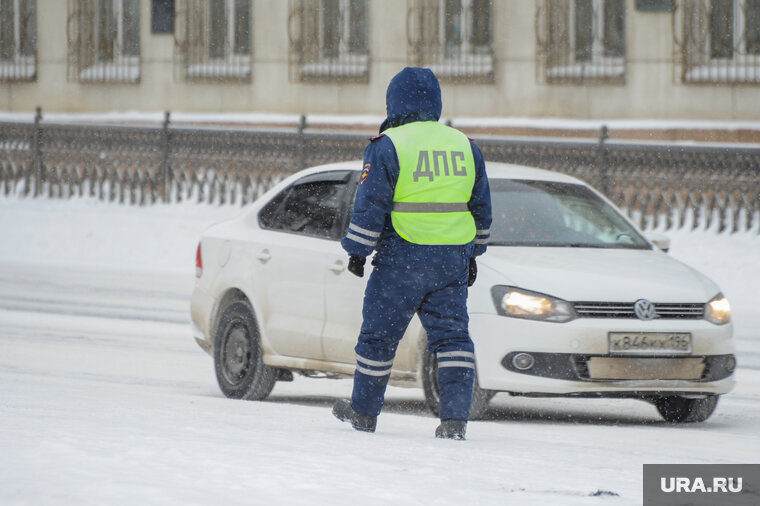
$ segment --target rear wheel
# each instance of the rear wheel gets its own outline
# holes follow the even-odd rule
[[[214,357],[216,377],[221,390],[226,397],[237,399],[264,400],[273,389],[277,375],[275,369],[263,364],[258,328],[251,306],[247,301],[237,301],[230,304],[224,309],[216,331],[214,347]]]
[[[674,423],[696,423],[705,421],[711,416],[717,405],[719,396],[715,395],[709,395],[704,397],[666,396],[660,397],[653,400],[655,406],[660,414],[667,422]]]
[[[438,384],[438,370],[436,356],[425,350],[423,356],[423,387],[426,404],[433,414],[438,416],[440,405],[440,392]],[[477,373],[473,385],[472,401],[469,420],[475,420],[481,418],[487,410],[490,401],[496,393],[495,391],[481,389],[478,384]]]

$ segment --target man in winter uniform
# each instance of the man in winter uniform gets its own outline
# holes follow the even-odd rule
[[[413,315],[417,313],[427,334],[429,351],[437,357],[441,423],[436,430],[436,438],[464,439],[470,408],[475,370],[474,348],[468,332],[467,289],[474,282],[477,271],[475,257],[485,252],[491,221],[490,194],[483,157],[477,146],[459,131],[438,122],[442,108],[440,85],[430,69],[407,67],[392,79],[387,90],[387,118],[366,149],[353,214],[342,245],[349,255],[349,271],[362,278],[366,257],[376,250],[363,304],[363,323],[355,350],[357,363],[351,400],[341,399],[334,405],[333,414],[342,421],[350,421],[355,430],[374,432],[397,347]]]

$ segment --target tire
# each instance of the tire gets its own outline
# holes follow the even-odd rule
[[[661,416],[669,423],[698,423],[706,420],[713,414],[718,402],[719,396],[715,395],[710,395],[700,398],[692,398],[680,396],[666,396],[655,398],[653,402]]]
[[[440,394],[437,377],[437,361],[434,355],[425,350],[423,354],[423,387],[426,405],[435,416],[438,416],[440,405]],[[488,408],[488,404],[496,393],[495,391],[481,389],[478,383],[477,372],[473,384],[473,392],[469,420],[476,420],[482,418]]]
[[[246,301],[237,301],[230,304],[224,309],[217,328],[214,343],[214,359],[217,381],[222,392],[227,398],[251,400],[263,400],[270,394],[276,381],[277,373],[275,368],[264,365],[257,324],[250,304]]]

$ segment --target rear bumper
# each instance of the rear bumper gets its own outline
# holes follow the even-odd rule
[[[211,316],[212,300],[210,296],[202,289],[197,284],[191,298],[190,310],[192,333],[193,337],[200,347],[210,355],[213,355],[213,345],[211,341],[209,329]]]
[[[213,348],[211,342],[205,336],[199,327],[195,323],[191,321],[192,335],[198,345],[211,356],[213,353]]]

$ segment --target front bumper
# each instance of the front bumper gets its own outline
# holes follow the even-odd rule
[[[540,322],[487,314],[470,314],[470,331],[475,347],[480,388],[522,395],[547,396],[575,396],[644,397],[647,393],[720,394],[729,392],[734,386],[733,371],[736,364],[731,325],[717,326],[703,320],[657,320],[651,321],[583,318],[566,323]],[[690,332],[692,336],[692,354],[671,356],[657,354],[629,356],[610,355],[608,348],[608,332]],[[514,357],[522,353],[528,353],[533,359],[532,367],[522,370],[514,364]]]

